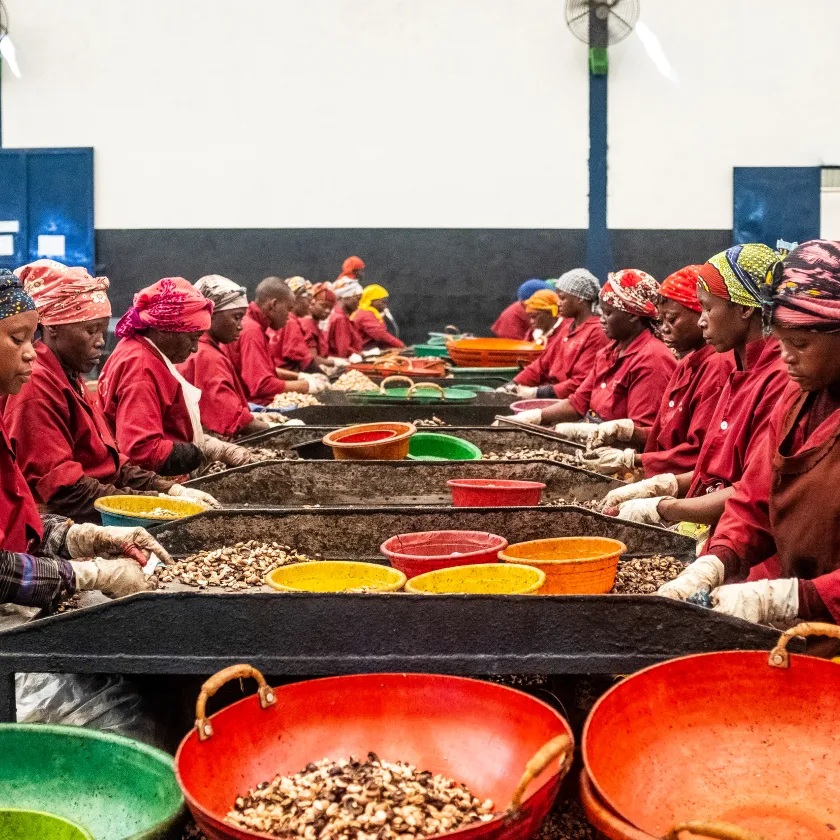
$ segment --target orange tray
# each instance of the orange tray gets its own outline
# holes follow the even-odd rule
[[[531,342],[492,338],[474,338],[448,342],[446,346],[449,355],[454,364],[459,367],[511,367],[528,364],[537,358],[542,351],[541,345]]]

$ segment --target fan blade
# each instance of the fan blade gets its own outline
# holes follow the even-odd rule
[[[568,26],[579,20],[589,15],[589,10],[587,10],[573,18],[567,20]]]

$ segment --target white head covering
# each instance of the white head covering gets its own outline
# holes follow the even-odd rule
[[[246,308],[248,304],[246,289],[227,278],[220,275],[213,274],[202,277],[194,284],[196,289],[206,298],[214,302],[214,312],[218,312],[235,309]]]

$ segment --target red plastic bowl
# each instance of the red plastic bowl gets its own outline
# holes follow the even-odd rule
[[[498,553],[508,547],[508,541],[503,537],[484,532],[470,531],[430,531],[397,535],[385,541],[380,548],[381,553],[387,557],[392,567],[402,572],[409,578],[428,572],[464,565],[498,562]]]
[[[390,430],[381,430],[377,431],[360,432],[344,436],[340,439],[343,444],[353,444],[377,442],[390,439],[396,436],[396,431]]]
[[[546,487],[545,483],[517,480],[485,479],[454,479],[446,482],[452,493],[453,505],[458,507],[534,506],[540,504],[542,494]]]
[[[562,400],[554,399],[527,399],[514,402],[510,405],[510,409],[517,413],[524,411],[536,409],[543,410],[559,403]]]

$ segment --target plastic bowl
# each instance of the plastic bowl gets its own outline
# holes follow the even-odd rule
[[[406,576],[399,570],[376,564],[351,561],[314,561],[278,567],[266,575],[265,582],[274,589],[281,592],[340,592],[348,590],[361,589],[389,592],[401,590],[406,581]]]
[[[408,581],[405,588],[408,593],[428,595],[439,594],[495,594],[518,595],[532,594],[540,590],[545,581],[545,573],[533,566],[495,563],[459,566],[425,573]]]
[[[562,537],[529,541],[511,545],[499,553],[499,558],[503,563],[526,564],[545,572],[546,577],[540,594],[601,594],[609,592],[614,586],[619,557],[628,549],[624,544],[616,540],[600,537]]]
[[[380,551],[388,559],[392,566],[410,578],[432,571],[480,563],[497,563],[498,553],[506,548],[508,543],[505,538],[484,532],[470,531],[431,531],[410,533],[393,536],[381,544]]]
[[[540,482],[494,479],[454,479],[446,482],[451,492],[454,507],[484,507],[529,506],[539,505],[546,485]]]
[[[0,840],[94,840],[93,836],[82,826],[61,817],[46,812],[18,809],[1,809],[0,814]]]
[[[549,408],[561,402],[561,400],[555,399],[527,399],[517,401],[512,403],[509,408],[516,413],[524,411],[537,409],[542,410]]]
[[[205,508],[196,503],[167,497],[157,497],[126,495],[116,495],[98,499],[94,503],[95,509],[99,512],[103,526],[150,527],[156,524],[178,520],[204,512]],[[159,509],[168,511],[170,515],[153,514],[150,512]]]
[[[457,367],[500,367],[517,366],[521,363],[529,363],[539,356],[543,348],[538,344],[531,342],[494,338],[473,338],[449,341],[446,346],[450,357]]]
[[[333,431],[323,437],[322,442],[332,449],[334,460],[404,460],[409,452],[409,443],[417,428],[412,423],[396,422],[384,422],[354,425]]]
[[[408,448],[408,459],[422,461],[473,460],[481,460],[482,452],[475,444],[451,435],[428,432],[417,432],[410,440]]]

